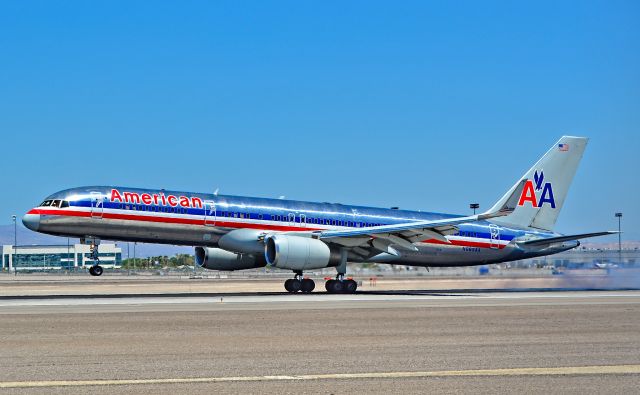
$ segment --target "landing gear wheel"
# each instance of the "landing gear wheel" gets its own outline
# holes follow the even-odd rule
[[[292,288],[291,283],[295,280],[293,279],[287,279],[284,284],[285,290],[288,292],[294,292]]]
[[[333,293],[333,283],[337,281],[335,280],[329,280],[325,282],[325,288],[327,292],[332,293]]]
[[[93,275],[95,276],[99,276],[103,274],[103,268],[101,266],[97,265],[93,267]]]
[[[299,292],[302,288],[302,281],[297,279],[287,279],[284,284],[285,288],[288,292],[293,293]]]
[[[309,293],[313,291],[315,287],[315,282],[311,279],[303,279],[301,285],[301,291],[304,293]]]
[[[344,282],[343,281],[335,280],[328,280],[325,285],[326,290],[330,293],[340,293],[344,292],[345,286]]]
[[[302,287],[302,281],[301,281],[297,279],[293,279],[291,283],[291,287],[292,291],[290,292],[295,292],[293,293],[300,291]]]
[[[351,279],[345,281],[345,292],[348,293],[355,293],[357,289],[357,282]]]
[[[89,269],[89,271],[90,275],[95,276],[96,276],[95,271],[94,273],[94,268],[92,265]]]

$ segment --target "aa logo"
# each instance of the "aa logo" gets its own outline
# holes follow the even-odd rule
[[[552,186],[551,182],[544,182],[544,172],[540,170],[540,174],[536,169],[534,176],[534,180],[529,180],[525,183],[523,191],[519,201],[518,206],[524,206],[526,202],[531,203],[532,207],[536,208],[541,207],[547,202],[552,208],[556,207]]]

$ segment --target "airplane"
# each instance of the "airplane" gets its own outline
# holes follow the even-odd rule
[[[610,231],[568,235],[557,234],[553,229],[588,141],[585,137],[563,136],[486,212],[469,216],[327,203],[318,203],[288,200],[109,186],[93,186],[68,189],[50,195],[38,206],[30,210],[22,219],[25,226],[33,231],[65,237],[79,237],[83,243],[91,244],[94,264],[88,271],[97,277],[103,273],[98,252],[100,240],[125,241],[194,246],[196,264],[206,269],[227,271],[257,268],[268,266],[292,271],[294,275],[284,283],[285,291],[309,293],[316,289],[314,280],[303,276],[304,271],[336,267],[336,277],[325,282],[325,289],[330,293],[354,293],[357,289],[356,281],[346,277],[348,261],[424,267],[443,267],[485,265],[553,254],[579,247],[579,239],[618,233]]]

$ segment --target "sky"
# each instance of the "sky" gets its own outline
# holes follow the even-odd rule
[[[636,1],[524,2],[327,1],[319,2],[210,1],[150,2],[22,1],[0,3],[0,167],[1,171],[0,224],[11,224],[11,214],[21,215],[54,191],[76,186],[104,184],[241,195],[320,201],[465,214],[473,201],[488,209],[563,134],[587,136],[591,139],[555,230],[566,234],[616,229],[615,211],[623,212],[624,239],[640,240],[639,186],[640,152],[640,3]]]

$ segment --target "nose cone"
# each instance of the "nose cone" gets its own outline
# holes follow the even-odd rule
[[[26,214],[22,219],[24,226],[34,231],[37,231],[39,227],[40,223],[40,215],[38,214]]]

